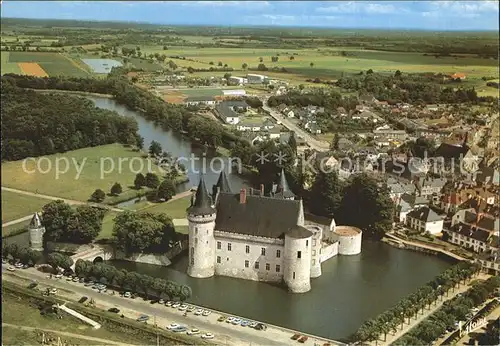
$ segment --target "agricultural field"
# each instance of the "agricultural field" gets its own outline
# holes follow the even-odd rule
[[[154,72],[162,69],[162,66],[155,62],[152,62],[144,59],[136,58],[128,58],[129,61],[131,65],[138,69],[141,69],[147,72]]]
[[[87,76],[88,72],[83,69],[75,62],[70,58],[59,53],[24,52],[7,52],[1,51],[2,58],[1,63],[2,74],[9,73],[17,73],[30,74],[36,76],[55,76],[60,75],[78,77]],[[15,70],[17,66],[18,71]]]
[[[128,198],[134,198],[140,190],[134,190],[132,186],[136,174],[134,170],[140,167],[139,161],[143,154],[118,144],[112,144],[89,148],[85,148],[64,153],[45,156],[42,161],[27,161],[26,166],[27,170],[23,171],[23,161],[4,162],[1,166],[2,180],[2,186],[9,187],[42,194],[81,201],[87,201],[91,194],[98,188],[108,193],[112,185],[116,182],[121,184],[123,191],[119,198],[107,196],[103,203],[115,202],[119,199]],[[61,173],[66,169],[66,165],[62,158],[67,158],[69,165],[66,173],[62,173],[57,178],[55,166],[58,159]],[[140,162],[144,163],[143,175],[147,173],[147,160],[143,159]],[[81,175],[77,176],[76,163],[81,170]],[[158,168],[151,163],[152,170],[158,172]],[[136,158],[134,164],[130,167],[131,158]],[[46,174],[41,173],[48,169],[50,164],[52,169],[48,170]],[[40,165],[41,170],[37,169],[36,164]],[[120,159],[122,163],[120,168]]]
[[[194,89],[188,89],[178,90],[180,91],[184,94],[188,96],[222,96],[223,94],[221,90],[221,89],[198,88],[196,88],[196,89],[192,88]]]
[[[2,224],[32,214],[41,210],[43,206],[51,201],[46,199],[30,196],[24,195],[9,191],[1,191],[2,209]]]

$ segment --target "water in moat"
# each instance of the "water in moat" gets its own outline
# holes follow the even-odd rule
[[[165,267],[121,261],[110,261],[114,266],[187,284],[192,287],[193,295],[190,301],[207,307],[285,327],[338,340],[345,339],[358,328],[363,321],[386,310],[449,267],[451,263],[438,257],[392,247],[384,243],[364,240],[362,254],[355,256],[338,256],[322,264],[323,276],[312,280],[312,290],[304,294],[290,294],[285,288],[263,283],[223,277],[215,277],[207,279],[193,279],[186,275],[187,258],[183,257],[170,267]],[[139,133],[144,137],[146,149],[154,139],[175,156],[189,156],[193,149],[191,143],[179,136],[156,127],[137,114],[109,99],[90,97],[100,107],[114,110],[123,115],[133,116],[139,124]],[[28,232],[3,240],[9,243],[14,242],[24,246],[28,246]],[[233,173],[230,177],[234,189],[239,189],[245,181]],[[207,172],[206,177],[208,187],[215,183],[218,175]],[[186,186],[190,187],[198,182],[198,175],[191,172],[189,176],[190,181]]]

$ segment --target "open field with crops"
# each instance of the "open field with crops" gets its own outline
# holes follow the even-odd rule
[[[99,188],[108,193],[112,185],[116,182],[121,184],[123,191],[119,199],[133,198],[141,191],[131,188],[136,174],[140,167],[139,161],[143,163],[143,174],[147,173],[147,160],[141,159],[142,153],[137,152],[118,144],[100,146],[75,150],[64,153],[45,156],[41,161],[28,160],[26,164],[26,172],[23,168],[23,160],[6,162],[1,164],[2,186],[54,196],[82,201],[86,201],[95,190]],[[116,202],[117,197],[106,196],[104,203]],[[56,166],[58,159],[60,175],[56,176]],[[158,172],[158,167],[152,164],[152,170]],[[132,158],[136,158],[134,164],[130,164]],[[65,164],[64,157],[70,165]],[[61,173],[67,169],[67,173]],[[76,165],[81,168],[76,169]],[[82,172],[79,176],[78,171]]]
[[[1,63],[2,74],[9,73],[21,73],[39,76],[57,76],[59,75],[77,77],[88,76],[88,72],[78,66],[78,64],[70,58],[59,53],[24,52],[7,52],[1,51],[2,58]]]

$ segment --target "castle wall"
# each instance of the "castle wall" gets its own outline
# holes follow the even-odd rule
[[[324,243],[322,249],[321,247],[321,251],[320,262],[322,263],[333,257],[337,256],[339,251],[338,246],[339,248],[339,242],[335,242],[332,244],[328,244]]]
[[[215,273],[215,241],[213,231],[214,233],[216,213],[213,214],[200,216],[188,215],[189,233],[189,256],[188,275],[198,278],[205,278],[213,276]]]
[[[215,236],[216,249],[215,252],[215,273],[218,275],[227,276],[257,281],[277,282],[281,282],[283,278],[284,264],[283,265],[284,253],[284,244],[283,240],[236,234],[226,232],[216,231]]]
[[[127,257],[122,251],[117,251],[115,258],[117,259],[134,262],[139,263],[153,264],[155,265],[170,266],[171,262],[168,257],[164,254],[160,255],[156,254],[151,254],[135,253]]]
[[[311,288],[310,282],[311,266],[311,251],[312,237],[301,239],[292,238],[285,234],[285,252],[284,265],[285,269],[284,274],[284,280],[291,292],[298,293],[303,293],[309,291]]]

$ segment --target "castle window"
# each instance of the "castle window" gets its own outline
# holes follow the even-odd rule
[[[250,252],[250,248],[249,245],[246,245],[246,253],[248,254]]]
[[[318,240],[314,239],[312,241],[312,246],[316,246],[317,245],[317,241]]]
[[[195,233],[197,236],[198,232],[198,227],[195,227]]]
[[[296,276],[294,271],[293,274],[293,279],[295,279],[295,275]]]
[[[306,248],[308,245],[308,240],[306,240]]]
[[[249,261],[247,260],[245,260],[245,268],[248,268],[249,266]]]
[[[221,261],[221,257],[219,256],[217,256],[217,263],[219,263],[220,265]]]
[[[259,262],[255,262],[254,268],[257,269],[259,269]]]
[[[191,257],[191,265],[194,265],[194,257]]]
[[[265,248],[261,248],[261,255],[265,256],[266,252],[266,249]]]
[[[268,263],[266,263],[266,270],[269,271],[270,269],[270,264]]]
[[[231,245],[232,247],[231,243],[228,243],[228,248],[227,246],[229,252],[230,250],[231,252]]]
[[[276,257],[279,258],[281,257],[281,252],[282,251],[278,250],[276,252]]]
[[[195,245],[199,244],[198,243],[198,238],[195,238]]]
[[[297,258],[300,259],[301,259],[301,251],[298,251],[297,254]]]
[[[313,250],[312,252],[312,256],[315,256],[316,254],[316,250]]]
[[[220,250],[221,248],[221,243],[219,240],[217,243],[217,249]]]
[[[312,261],[312,265],[315,265],[316,260],[314,258]]]
[[[191,255],[193,258],[194,254],[194,247],[191,247]]]
[[[276,272],[279,273],[280,271],[280,265],[276,265]]]

